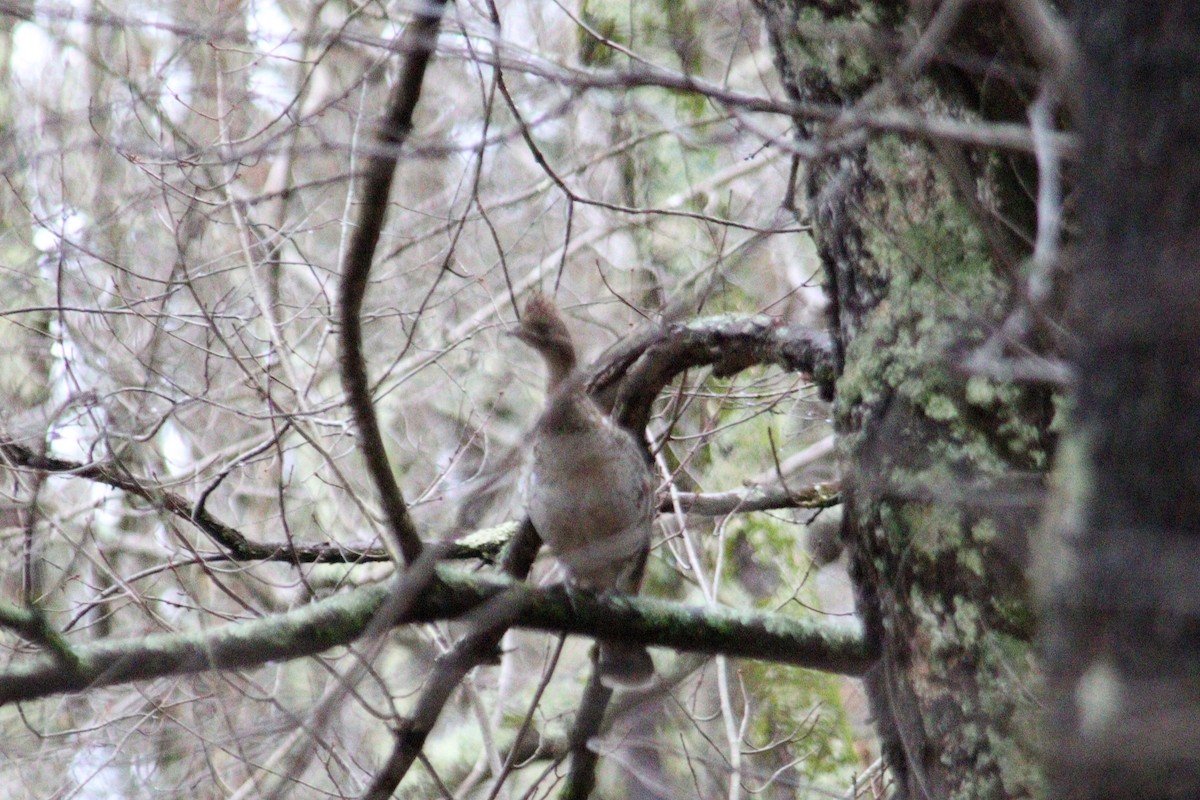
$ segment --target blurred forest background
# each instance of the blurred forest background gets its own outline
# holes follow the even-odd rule
[[[1037,0],[909,2],[482,0],[450,4],[284,0],[0,2],[0,479],[0,783],[11,798],[442,797],[1042,797],[1053,774],[1037,640],[1038,601],[1062,598],[1059,542],[1036,536],[1061,435],[1070,428],[1076,266],[1078,123],[1089,74],[1060,8]],[[518,529],[523,446],[543,400],[543,365],[506,334],[532,292],[554,296],[587,360],[615,382],[657,343],[700,337],[697,353],[668,363],[645,430],[660,486],[660,518],[642,596],[696,607],[697,620],[730,608],[767,629],[783,618],[816,637],[804,649],[748,636],[653,648],[659,682],[595,702],[589,638],[510,630],[499,664],[475,657],[398,774],[392,774],[410,719],[478,619],[454,620],[472,600],[387,631],[367,613],[308,629],[306,611],[373,603],[402,583],[388,562],[394,529],[344,390],[342,278],[371,212],[386,214],[359,312],[372,408],[409,517],[424,542],[458,539],[459,599]],[[1108,730],[1122,661],[1099,668],[1063,655],[1055,662],[1080,703],[1064,729]],[[434,44],[411,126],[389,127],[407,72]],[[1195,12],[1183,10],[1129,34],[1185,38]],[[389,203],[373,207],[360,193],[396,162]],[[1077,504],[1054,501],[1050,528],[1071,529]],[[635,603],[663,644],[687,639]],[[561,579],[545,554],[530,575],[542,587]],[[538,594],[559,620],[587,610]],[[580,739],[589,702],[607,718]],[[414,18],[434,26],[436,41],[413,36]],[[208,637],[243,637],[230,657]],[[1087,496],[1065,479],[1059,498]]]

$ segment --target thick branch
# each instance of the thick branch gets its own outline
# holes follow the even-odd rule
[[[591,384],[594,392],[603,395],[619,384],[613,404],[613,413],[629,430],[643,431],[649,421],[653,402],[666,385],[682,371],[704,365],[711,365],[716,376],[725,378],[755,365],[775,365],[786,371],[807,373],[828,394],[834,375],[832,340],[825,331],[782,325],[774,318],[759,314],[753,317],[717,317],[669,325],[653,336],[641,339],[641,352],[622,350],[618,359],[599,368]]]
[[[405,562],[411,564],[421,552],[422,545],[404,499],[392,473],[373,405],[362,342],[361,311],[376,247],[385,220],[391,187],[400,147],[409,134],[425,71],[434,50],[445,0],[430,0],[422,4],[402,36],[400,48],[406,55],[391,97],[384,123],[376,135],[383,148],[371,154],[364,176],[357,223],[354,227],[342,272],[339,311],[341,330],[341,372],[346,398],[358,431],[360,445],[367,469],[376,485],[387,522]]]
[[[460,618],[483,604],[503,596],[516,626],[668,647],[685,652],[716,653],[771,661],[842,674],[862,674],[872,663],[871,652],[857,625],[820,623],[781,615],[690,606],[627,596],[600,597],[580,592],[569,598],[561,587],[537,589],[502,578],[472,576],[441,566],[436,579],[401,621],[411,623]],[[364,587],[288,612],[199,632],[164,634],[84,645],[71,650],[77,668],[65,670],[58,661],[43,655],[15,664],[0,673],[0,704],[127,682],[218,669],[250,669],[270,662],[312,655],[355,641],[364,631],[393,588],[390,583]]]

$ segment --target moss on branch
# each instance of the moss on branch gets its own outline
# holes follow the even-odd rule
[[[735,610],[694,607],[643,598],[576,593],[569,597],[561,587],[536,589],[498,577],[471,576],[440,566],[437,579],[401,622],[410,623],[459,618],[471,614],[487,615],[489,601],[501,598],[522,608],[515,624],[521,627],[640,642],[685,651],[727,654],[846,674],[861,674],[872,664],[872,653],[858,626]],[[202,631],[162,634],[75,646],[73,669],[64,669],[61,661],[46,655],[11,663],[0,675],[0,704],[128,682],[212,670],[255,668],[269,662],[304,657],[349,644],[362,636],[393,586],[389,583],[362,587],[291,611]]]

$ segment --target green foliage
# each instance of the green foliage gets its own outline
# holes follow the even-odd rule
[[[780,740],[782,734],[790,733],[793,741],[786,746],[786,755],[798,759],[794,769],[807,780],[820,780],[824,785],[847,786],[859,767],[854,750],[854,737],[842,703],[839,678],[810,670],[799,670],[761,662],[741,662],[739,668],[746,686],[754,686],[755,717],[747,733],[750,746],[761,747]]]
[[[700,70],[703,51],[698,7],[696,2],[664,0],[632,7],[607,0],[587,0],[580,12],[580,21],[603,39],[644,52],[671,52],[682,70],[691,73]],[[612,66],[618,63],[621,54],[581,27],[577,32],[580,61],[587,66]]]
[[[619,53],[601,40],[621,42],[628,39],[628,31],[623,33],[617,17],[604,15],[593,10],[595,4],[585,3],[580,12],[580,19],[583,24],[576,32],[579,50],[579,59],[584,66],[599,67],[611,66]]]

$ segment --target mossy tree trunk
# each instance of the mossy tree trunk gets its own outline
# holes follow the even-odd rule
[[[807,166],[806,188],[831,302],[830,322],[840,350],[835,412],[848,486],[844,529],[861,613],[882,657],[868,678],[868,691],[897,796],[932,800],[1033,797],[1043,793],[1037,741],[1039,690],[1032,646],[1033,612],[1025,574],[1028,531],[1037,523],[1052,446],[1053,399],[1047,390],[998,381],[963,369],[964,360],[993,334],[1017,305],[1034,227],[1036,172],[1031,158],[960,145],[875,138]],[[784,84],[795,99],[852,105],[869,95],[927,110],[985,120],[1021,121],[1038,90],[1036,75],[998,4],[966,4],[935,58],[911,76],[899,67],[919,34],[941,7],[932,3],[803,2],[799,0],[759,0]],[[798,138],[815,141],[824,131],[800,124]]]

